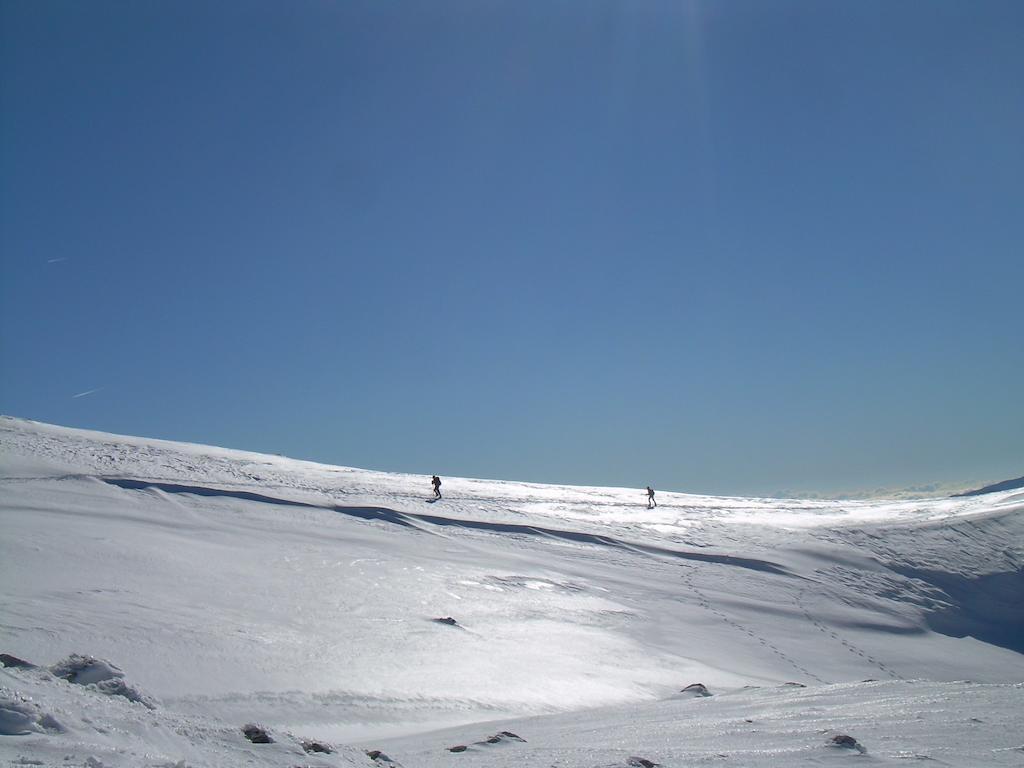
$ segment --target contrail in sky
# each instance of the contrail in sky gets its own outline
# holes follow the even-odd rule
[[[49,259],[48,258],[47,263],[55,263],[62,262],[67,260],[67,257],[60,257],[58,258]]]
[[[102,387],[97,388],[81,392],[72,396],[72,399],[78,398],[90,395],[100,391],[104,388]]]

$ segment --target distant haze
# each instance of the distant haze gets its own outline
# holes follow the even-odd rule
[[[972,483],[928,483],[904,487],[884,487],[857,489],[834,489],[823,491],[806,491],[787,489],[777,490],[767,495],[779,498],[856,500],[861,499],[904,499],[948,497],[968,489]]]
[[[1024,472],[1024,339],[1021,181],[1024,177],[1024,2],[700,2],[233,2],[121,3],[54,1],[0,5],[0,412],[72,426],[228,446],[363,467],[423,473],[735,494],[851,494],[927,486],[959,490]]]

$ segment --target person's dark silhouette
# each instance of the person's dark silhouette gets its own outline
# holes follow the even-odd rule
[[[433,475],[432,479],[432,483],[434,490],[435,496],[438,500],[442,497],[440,491],[441,481],[438,475]]]
[[[657,503],[655,500],[655,492],[653,488],[648,485],[646,489],[648,497],[648,509],[652,508],[657,507]]]

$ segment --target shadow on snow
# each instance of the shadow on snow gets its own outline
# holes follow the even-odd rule
[[[127,490],[140,490],[153,489],[173,494],[187,494],[205,497],[223,497],[268,504],[330,510],[363,520],[378,520],[406,527],[417,528],[417,523],[426,523],[441,527],[453,527],[499,533],[547,537],[577,543],[596,545],[651,555],[715,563],[786,576],[795,576],[779,565],[766,560],[672,549],[636,543],[597,534],[509,523],[498,523],[425,514],[407,513],[381,507],[353,507],[311,503],[279,498],[251,492],[163,482],[113,478],[101,478],[108,484]]]

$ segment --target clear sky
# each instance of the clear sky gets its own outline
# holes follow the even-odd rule
[[[1024,475],[1024,2],[1009,0],[690,1],[514,0],[201,2],[0,0],[0,412],[66,425],[236,447],[357,466],[413,472],[730,493],[855,489]]]

